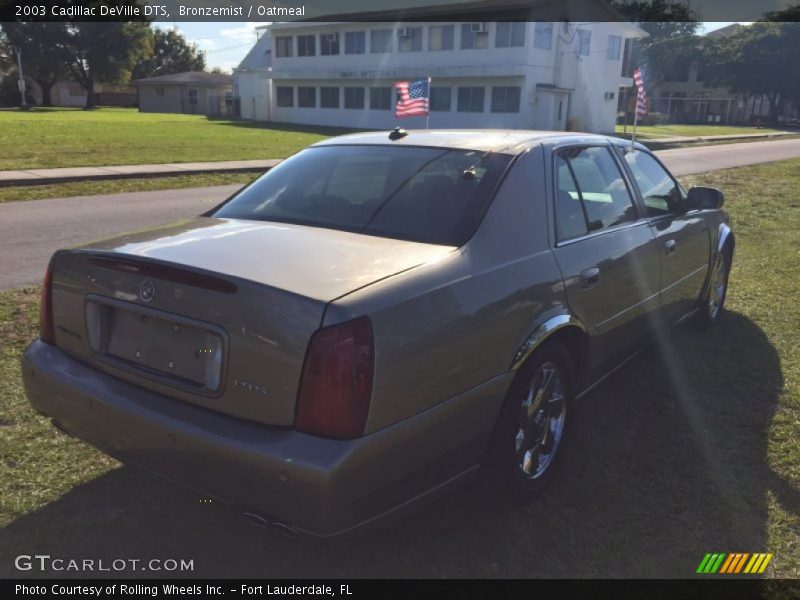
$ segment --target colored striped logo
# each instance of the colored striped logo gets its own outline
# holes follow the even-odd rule
[[[696,573],[701,574],[759,574],[763,573],[773,557],[773,553],[707,553],[704,557],[697,569]]]

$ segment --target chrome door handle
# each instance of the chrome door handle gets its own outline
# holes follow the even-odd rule
[[[675,252],[676,248],[676,241],[671,239],[666,242],[665,241],[665,246],[666,254],[671,254]]]
[[[581,283],[582,288],[588,288],[593,286],[599,283],[600,279],[600,269],[597,267],[593,267],[582,270],[579,276]]]

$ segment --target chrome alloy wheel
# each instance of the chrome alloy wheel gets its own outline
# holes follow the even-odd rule
[[[727,254],[723,248],[718,254],[716,258],[711,276],[708,301],[708,305],[709,315],[712,320],[716,318],[720,312],[725,298],[726,292],[728,275],[727,260]]]
[[[566,410],[564,379],[560,368],[556,362],[546,362],[540,366],[533,376],[526,395],[521,405],[515,444],[517,466],[525,478],[536,479],[542,476],[551,464],[559,447],[563,435]]]

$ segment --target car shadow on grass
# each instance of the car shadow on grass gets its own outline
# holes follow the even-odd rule
[[[530,505],[519,505],[501,495],[469,487],[394,521],[339,539],[290,538],[252,525],[232,509],[201,501],[198,495],[126,466],[75,488],[56,501],[12,523],[0,533],[0,576],[41,576],[37,572],[14,571],[13,556],[39,553],[68,558],[181,558],[194,560],[194,570],[179,575],[214,577],[691,577],[705,552],[765,552],[768,492],[790,512],[800,513],[798,493],[768,467],[766,459],[768,433],[782,385],[780,358],[759,326],[739,313],[727,313],[719,327],[703,335],[685,325],[664,336],[577,403],[571,412],[571,438],[560,473],[546,493]],[[127,571],[123,575],[151,577],[160,573]]]

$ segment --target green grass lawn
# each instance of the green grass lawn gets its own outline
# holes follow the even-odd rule
[[[0,203],[20,201],[120,193],[159,190],[173,190],[187,188],[235,184],[247,184],[260,174],[258,173],[238,172],[240,173],[216,173],[145,178],[130,178],[114,180],[89,180],[76,182],[42,185],[0,187]]]
[[[573,408],[570,448],[556,480],[539,500],[524,506],[467,489],[372,531],[337,540],[288,539],[250,525],[232,509],[200,501],[198,495],[119,463],[51,428],[47,419],[34,413],[25,400],[19,376],[19,355],[36,333],[38,291],[35,287],[0,293],[0,519],[0,577],[14,576],[12,557],[22,553],[96,557],[175,557],[195,559],[195,576],[212,577],[592,577],[691,577],[706,552],[774,552],[767,577],[800,578],[800,301],[800,159],[684,177],[686,185],[707,184],[723,188],[738,240],[726,313],[718,327],[705,333],[683,325],[625,365]]]
[[[654,138],[669,137],[708,136],[725,135],[760,134],[774,133],[781,131],[776,129],[735,126],[664,124],[665,125],[637,126],[637,136]],[[623,133],[624,126],[617,124],[614,131],[618,134]],[[628,136],[632,131],[632,125],[628,124],[627,131]]]
[[[91,111],[62,108],[46,109],[38,108],[27,112],[10,109],[0,109],[0,167],[4,170],[61,167],[282,158],[324,138],[353,131],[340,128],[271,124],[210,118],[192,115],[140,113],[135,109],[117,108],[103,108]]]

